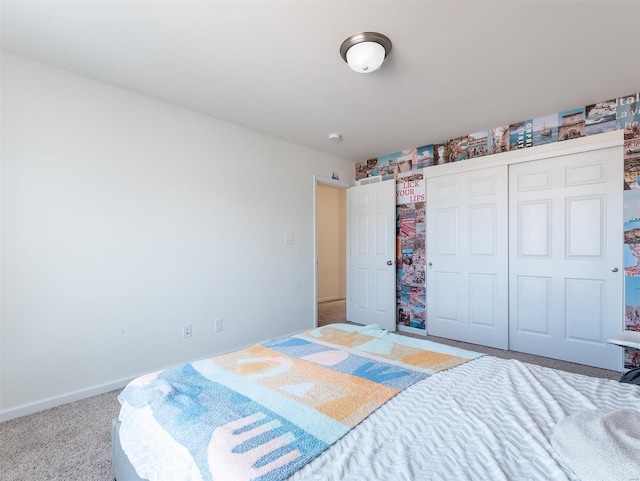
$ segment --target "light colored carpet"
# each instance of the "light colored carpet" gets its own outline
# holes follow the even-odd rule
[[[113,391],[104,394],[64,405],[31,415],[0,423],[0,481],[111,481],[111,465],[110,430],[111,420],[117,416],[119,409],[117,398],[119,391]],[[511,351],[505,351],[429,336],[430,340],[503,358],[515,358],[526,362],[607,379],[619,379],[619,373]],[[322,323],[344,322],[344,307],[339,305],[342,301],[323,303],[334,305],[319,306],[319,324],[323,313]],[[414,337],[425,337],[405,334]]]
[[[516,359],[528,363],[585,375],[589,376],[615,380],[619,380],[620,376],[619,372],[553,359],[520,352],[499,349],[431,336],[421,336],[405,333],[406,335],[458,347],[504,359]]]
[[[111,481],[111,459],[110,436],[111,420],[118,415],[120,405],[117,400],[118,390],[60,406],[31,415],[0,423],[0,481]]]

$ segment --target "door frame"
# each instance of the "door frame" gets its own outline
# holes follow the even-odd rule
[[[328,185],[346,190],[353,186],[345,182],[321,175],[315,174],[313,176],[313,265],[312,269],[313,285],[313,310],[314,328],[318,326],[318,266],[317,262],[318,252],[318,231],[317,220],[318,184]],[[347,248],[346,260],[346,278],[347,299],[349,295],[349,257]],[[347,227],[346,225],[347,247],[350,239],[349,228],[349,224],[350,220],[349,209],[347,208],[346,217]],[[347,310],[347,319],[349,318],[349,314]]]

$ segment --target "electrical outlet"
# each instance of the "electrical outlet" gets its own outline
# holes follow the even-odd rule
[[[183,326],[183,338],[190,338],[192,335],[192,325],[190,324],[186,324],[184,325]]]
[[[219,332],[223,330],[223,319],[221,318],[219,318],[214,320],[215,332]]]

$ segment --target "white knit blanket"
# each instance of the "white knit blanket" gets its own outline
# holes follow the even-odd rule
[[[556,425],[552,438],[552,444],[563,460],[583,481],[627,481],[640,478],[640,411],[632,409],[606,410],[581,411],[566,418]]]

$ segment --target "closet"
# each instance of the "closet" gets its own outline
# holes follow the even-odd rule
[[[429,334],[504,349],[508,346],[508,165],[475,170],[462,170],[451,174],[427,178],[426,236],[427,266],[427,328]]]
[[[427,328],[430,335],[534,354],[616,370],[621,368],[621,351],[605,342],[623,329],[624,312],[622,255],[623,249],[623,166],[622,133],[614,132],[596,136],[425,169],[427,200]]]

